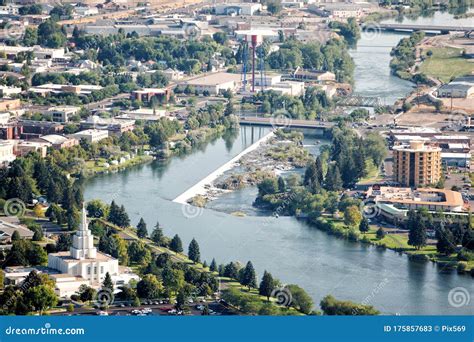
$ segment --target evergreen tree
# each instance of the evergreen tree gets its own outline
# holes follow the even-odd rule
[[[114,200],[112,200],[109,210],[108,221],[114,224],[118,225],[120,213],[120,207],[116,204]]]
[[[427,236],[425,220],[423,218],[420,212],[417,212],[410,210],[408,214],[407,228],[409,229],[408,242],[409,245],[414,246],[418,250],[426,245]]]
[[[171,250],[177,253],[179,253],[183,252],[182,242],[177,233],[172,239],[169,246]]]
[[[238,279],[238,269],[235,263],[233,262],[231,262],[225,266],[223,270],[223,276],[235,279]]]
[[[386,233],[384,231],[382,228],[383,227],[378,227],[380,228],[376,231],[376,235],[377,239],[381,240],[382,239],[384,238]]]
[[[160,226],[159,222],[157,222],[151,236],[152,241],[159,245],[161,245],[163,241],[164,236],[162,228]]]
[[[137,225],[137,235],[139,238],[143,238],[147,237],[148,233],[147,231],[147,227],[145,222],[143,218],[140,218],[140,220],[138,224]]]
[[[439,253],[446,255],[450,255],[456,251],[456,244],[454,236],[450,229],[445,227],[444,223],[440,222],[436,228],[436,234],[437,242],[436,246]]]
[[[368,218],[363,217],[361,221],[360,220],[359,229],[362,233],[367,233],[369,230],[370,229],[368,220],[366,219]]]
[[[111,276],[110,275],[108,271],[105,276],[104,280],[102,284],[102,288],[110,290],[113,294],[114,288],[114,287]]]
[[[234,109],[233,105],[232,100],[229,100],[227,103],[224,113],[225,116],[228,116],[233,114],[234,113]]]
[[[241,284],[248,287],[249,291],[253,287],[254,289],[257,285],[256,274],[253,266],[251,262],[249,260],[244,269],[242,275]]]
[[[68,251],[69,249],[72,245],[72,239],[70,234],[60,234],[56,246],[57,251]]]
[[[322,163],[321,156],[319,156],[316,158],[315,165],[315,173],[319,184],[323,184],[324,180],[324,176],[323,167]]]
[[[286,192],[286,184],[284,178],[280,176],[278,179],[278,189],[280,193],[285,192]]]
[[[196,263],[200,262],[200,253],[199,246],[196,240],[193,238],[189,245],[188,250],[188,255],[189,259]]]
[[[269,272],[265,271],[264,270],[264,274],[260,283],[259,290],[259,294],[267,297],[267,301],[269,301],[269,299],[275,287],[275,282],[272,276]]]
[[[12,241],[16,241],[21,240],[21,237],[18,231],[16,230],[12,233],[11,240]]]
[[[316,181],[318,177],[317,176],[317,171],[316,164],[313,160],[308,163],[308,164],[305,172],[303,184],[306,186],[307,186]]]
[[[342,190],[343,183],[341,177],[341,175],[339,169],[337,165],[331,165],[326,176],[325,183],[325,188],[329,191],[338,191]]]
[[[119,220],[117,224],[118,225],[121,227],[126,227],[130,226],[130,220],[124,206],[122,205],[120,208]]]
[[[218,270],[216,262],[214,258],[213,258],[210,265],[210,271],[213,272],[217,272]]]

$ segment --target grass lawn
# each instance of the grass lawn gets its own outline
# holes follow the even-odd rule
[[[420,71],[428,75],[436,78],[445,83],[449,82],[452,78],[468,74],[474,71],[474,61],[462,57],[462,49],[447,47],[443,47],[441,48],[432,48],[424,52],[424,55],[426,59],[420,66]],[[431,57],[426,56],[427,51],[432,51],[433,53]]]

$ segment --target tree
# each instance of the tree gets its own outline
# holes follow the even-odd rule
[[[233,262],[231,262],[225,266],[224,269],[223,275],[226,277],[232,278],[234,279],[238,279],[238,270],[237,265]]]
[[[184,273],[182,270],[176,269],[172,269],[171,267],[167,266],[162,270],[161,277],[166,290],[170,292],[176,292],[180,290],[184,285],[185,281],[184,277]]]
[[[18,231],[16,230],[15,230],[12,235],[11,237],[11,241],[16,241],[21,240],[21,237]]]
[[[217,272],[218,270],[217,264],[214,258],[213,258],[210,265],[210,271],[213,272]]]
[[[234,112],[234,107],[232,101],[233,100],[229,100],[226,105],[226,107],[224,113],[225,116],[229,116],[233,114]]]
[[[137,284],[137,294],[139,298],[154,299],[159,297],[163,289],[163,286],[154,275],[150,274],[146,274]]]
[[[218,44],[225,45],[227,41],[227,34],[224,32],[220,31],[213,33],[213,38]]]
[[[344,211],[344,222],[347,226],[352,227],[356,227],[360,224],[362,219],[362,215],[358,207],[354,206],[348,206]]]
[[[456,251],[456,243],[455,238],[452,232],[449,228],[446,228],[444,222],[441,222],[437,225],[435,235],[436,233],[437,242],[436,246],[439,253],[446,255],[450,255]]]
[[[152,232],[151,237],[152,241],[161,246],[162,245],[164,236],[162,228],[160,226],[159,222],[157,222],[153,231]]]
[[[112,279],[109,273],[110,272],[106,272],[106,274],[103,282],[102,285],[103,288],[108,289],[113,293],[114,289],[114,287]]]
[[[368,305],[359,304],[349,301],[342,301],[336,300],[332,295],[328,295],[320,302],[320,306],[323,311],[325,315],[377,315],[381,313],[372,306]]]
[[[140,220],[138,224],[137,225],[137,235],[139,238],[143,238],[147,237],[148,233],[147,231],[147,227],[145,222],[143,218],[140,218]]]
[[[200,253],[199,246],[196,240],[193,238],[189,245],[188,250],[188,255],[189,259],[196,263],[200,262]]]
[[[72,238],[70,234],[60,234],[56,245],[56,249],[59,251],[68,251],[72,245]]]
[[[278,189],[280,193],[285,192],[286,192],[286,184],[284,178],[280,176],[279,178],[278,176]]]
[[[419,211],[416,212],[411,209],[408,214],[407,228],[409,229],[408,242],[409,245],[414,246],[418,250],[426,245],[427,236],[425,220],[424,219]]]
[[[267,10],[273,15],[275,15],[279,13],[282,9],[281,1],[279,0],[270,0],[267,4]]]
[[[300,287],[296,285],[292,284],[286,286],[289,291],[291,294],[291,306],[292,306],[303,313],[308,314],[311,312],[313,305],[313,301],[311,297]]]
[[[95,298],[96,294],[96,290],[86,285],[82,285],[79,287],[78,294],[79,292],[79,297],[82,302],[86,302],[91,301]]]
[[[330,191],[340,191],[342,188],[343,184],[338,166],[334,164],[330,166],[326,175],[325,182],[325,188]]]
[[[163,253],[159,254],[155,261],[156,266],[159,268],[163,268],[169,265],[171,260],[170,255],[167,253]]]
[[[359,228],[360,232],[365,233],[367,233],[368,232],[370,228],[369,223],[367,218],[363,217],[361,221],[360,220]]]
[[[38,41],[44,46],[51,48],[58,48],[63,47],[67,40],[66,36],[62,30],[60,25],[59,25],[52,20],[48,20],[38,25]]]
[[[267,301],[269,301],[269,299],[275,287],[275,282],[272,276],[269,272],[265,271],[261,281],[259,288],[259,294],[267,297]]]
[[[41,285],[37,286],[31,287],[25,292],[25,300],[31,308],[35,311],[39,311],[40,315],[42,315],[43,311],[47,309],[52,307],[57,304],[58,298],[53,288],[46,285]]]
[[[382,239],[384,238],[386,234],[382,227],[379,227],[377,231],[376,230],[376,235],[377,239],[381,240]]]
[[[256,273],[255,272],[253,265],[250,260],[248,261],[245,268],[244,268],[241,281],[241,284],[248,287],[249,291],[253,286],[253,288],[257,287]]]
[[[171,250],[177,253],[179,253],[183,252],[182,242],[177,233],[172,239],[169,246]]]
[[[151,254],[147,246],[141,241],[134,241],[129,244],[128,249],[128,254],[131,262],[135,262],[140,264],[145,265],[149,263],[151,259]]]

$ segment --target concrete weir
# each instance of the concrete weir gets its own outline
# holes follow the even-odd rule
[[[186,204],[189,199],[197,195],[204,195],[207,189],[205,187],[206,184],[210,184],[224,173],[234,167],[235,163],[243,156],[258,148],[261,144],[265,142],[274,136],[274,132],[271,132],[266,135],[245,149],[237,155],[204,178],[187,190],[174,199],[173,202],[184,204]]]

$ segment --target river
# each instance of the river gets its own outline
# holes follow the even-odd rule
[[[412,262],[404,255],[391,251],[346,241],[330,236],[291,217],[274,218],[262,215],[251,206],[256,194],[256,188],[251,188],[227,194],[211,204],[204,210],[171,202],[174,198],[235,156],[267,133],[268,129],[261,128],[241,127],[238,134],[216,139],[186,156],[176,157],[165,163],[156,161],[117,173],[101,175],[88,181],[85,190],[86,201],[97,197],[109,203],[113,199],[120,204],[124,204],[134,225],[142,216],[147,223],[150,231],[158,219],[168,237],[178,233],[186,247],[193,237],[200,243],[202,258],[209,263],[214,256],[219,263],[252,261],[258,273],[259,281],[265,269],[285,283],[294,283],[303,287],[313,298],[316,304],[327,294],[333,294],[336,298],[371,304],[386,314],[436,315],[441,314],[473,314],[472,306],[464,306],[457,308],[449,305],[448,294],[452,288],[462,287],[473,293],[473,281],[471,277],[458,275],[454,272],[441,271],[435,264]],[[374,39],[368,40],[363,38],[352,53],[356,63],[356,92],[384,97],[392,101],[409,92],[412,86],[409,82],[399,80],[390,75],[388,67],[390,44],[396,44],[401,35],[383,33]],[[317,154],[319,146],[312,139],[304,142],[313,154]],[[230,215],[234,210],[248,213],[244,218]],[[372,45],[375,53],[369,54],[366,45]]]

